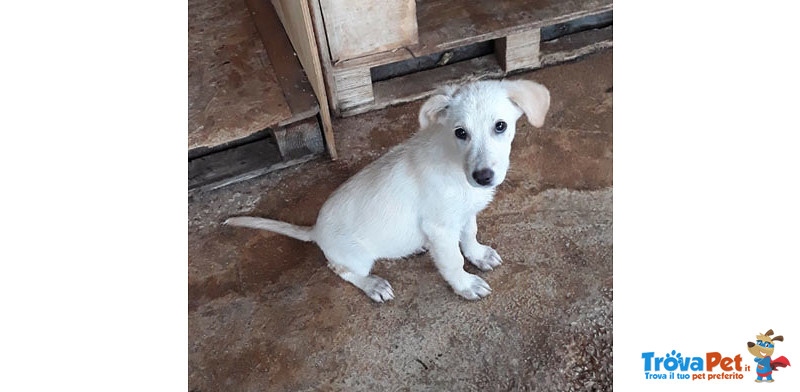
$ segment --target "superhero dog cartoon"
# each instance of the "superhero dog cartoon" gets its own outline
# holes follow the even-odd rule
[[[755,357],[754,361],[758,364],[756,370],[757,376],[756,382],[762,382],[763,377],[766,377],[766,382],[774,382],[771,373],[778,370],[779,367],[783,367],[790,366],[789,360],[783,356],[773,359],[771,357],[774,352],[774,342],[779,341],[783,342],[783,336],[769,337],[774,334],[772,328],[764,334],[757,334],[757,343],[747,342],[748,350]]]

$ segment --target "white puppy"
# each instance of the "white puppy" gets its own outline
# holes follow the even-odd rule
[[[257,217],[235,217],[227,220],[225,224],[268,230],[301,240],[316,242],[325,254],[331,268],[345,280],[355,285],[377,302],[393,299],[394,293],[388,281],[369,273],[376,259],[404,257],[429,248],[437,268],[456,293],[472,301],[488,295],[492,290],[483,279],[464,270],[464,256],[481,270],[488,271],[502,263],[496,250],[477,242],[476,215],[492,200],[495,189],[505,178],[517,119],[524,113],[531,125],[542,127],[550,102],[549,92],[544,86],[530,81],[481,81],[459,87],[447,86],[428,99],[419,113],[420,129],[415,135],[360,171],[338,188],[322,206],[315,227],[304,227]]]

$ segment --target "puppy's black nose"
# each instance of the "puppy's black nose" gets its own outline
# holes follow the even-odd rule
[[[492,170],[487,168],[487,169],[476,170],[472,174],[473,177],[478,184],[485,186],[491,184],[494,174]]]
[[[751,342],[748,342],[747,345],[748,347],[752,347],[756,345],[755,344]]]

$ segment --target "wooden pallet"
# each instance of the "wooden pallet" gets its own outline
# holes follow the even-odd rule
[[[322,61],[331,109],[337,116],[348,116],[422,98],[428,95],[440,85],[482,78],[499,78],[511,73],[534,69],[576,58],[612,46],[613,30],[611,26],[578,32],[542,42],[542,31],[554,32],[554,27],[566,29],[582,20],[591,19],[604,14],[610,16],[613,6],[612,0],[423,0],[416,3],[419,43],[396,50],[335,62],[325,55],[328,45],[324,31],[323,17],[317,1],[310,1],[319,45],[322,49]],[[492,42],[494,49],[491,54],[387,80],[374,81],[372,70],[377,67],[400,63],[429,56],[437,56],[445,63],[454,50],[483,42]]]

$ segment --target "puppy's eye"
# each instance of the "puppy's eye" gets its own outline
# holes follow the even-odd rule
[[[467,137],[467,133],[464,129],[459,127],[455,129],[455,136],[460,139],[465,140]]]
[[[506,122],[502,121],[498,121],[495,125],[495,132],[498,133],[502,133],[507,129],[507,125]]]

